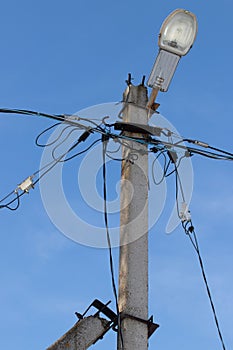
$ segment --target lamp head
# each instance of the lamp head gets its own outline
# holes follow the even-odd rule
[[[168,16],[163,23],[160,31],[159,38],[159,45],[160,49],[182,56],[186,55],[191,48],[195,40],[197,32],[197,21],[196,16],[192,13],[186,10],[181,9],[177,9]]]

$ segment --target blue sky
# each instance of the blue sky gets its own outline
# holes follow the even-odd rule
[[[166,94],[159,93],[160,111],[177,129],[183,136],[203,140],[214,146],[232,151],[232,74],[232,14],[233,6],[231,1],[211,2],[167,0],[163,2],[122,0],[112,2],[104,0],[83,2],[71,0],[67,1],[8,1],[1,5],[0,31],[1,35],[0,96],[0,107],[31,109],[51,113],[73,113],[93,105],[121,100],[128,72],[133,74],[135,84],[140,83],[143,74],[148,76],[157,53],[157,35],[164,18],[176,8],[185,8],[195,13],[199,24],[198,36],[193,48],[187,56],[182,58],[169,90]],[[45,349],[75,323],[74,311],[82,312],[96,298],[106,301],[113,300],[107,250],[88,247],[73,242],[60,233],[50,220],[43,206],[38,187],[27,196],[23,196],[20,208],[15,212],[1,210],[0,297],[0,349]],[[221,349],[196,256],[187,238],[179,226],[171,235],[165,235],[165,228],[174,200],[174,186],[170,182],[165,209],[155,227],[150,231],[149,262],[150,277],[149,314],[153,314],[161,328],[150,338],[149,348],[194,349],[198,348]],[[233,212],[232,164],[196,157],[192,159],[194,171],[194,190],[190,208],[198,237],[208,277],[227,348],[232,348],[233,284],[232,280]],[[39,132],[52,124],[44,118],[0,115],[1,153],[0,192],[2,196],[12,190],[25,178],[39,168],[42,151],[34,145],[34,141]],[[77,164],[68,163],[65,179],[68,193],[77,185]],[[95,345],[93,349],[116,349],[116,338],[113,332]],[[118,262],[118,250],[114,249],[116,277]],[[100,223],[103,217],[97,214],[95,219]],[[152,200],[156,207],[156,197]]]

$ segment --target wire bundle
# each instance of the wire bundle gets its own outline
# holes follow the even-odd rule
[[[181,221],[183,227],[197,253],[203,277],[213,313],[220,340],[221,340],[223,350],[226,349],[224,344],[210,290],[207,280],[196,236],[188,207],[185,213],[181,214],[178,202],[178,194],[181,193],[183,203],[185,203],[185,198],[181,180],[178,170],[183,160],[194,155],[197,155],[216,160],[233,161],[233,153],[218,148],[201,141],[186,138],[182,138],[171,131],[166,129],[159,128],[154,134],[149,132],[141,137],[131,136],[129,132],[116,132],[114,129],[115,124],[107,124],[105,120],[107,116],[100,120],[83,118],[78,116],[64,115],[55,115],[27,110],[9,109],[0,109],[0,113],[9,114],[40,116],[56,120],[56,123],[42,131],[36,138],[35,142],[38,147],[53,147],[51,152],[52,160],[40,169],[35,172],[25,180],[12,191],[0,200],[0,209],[5,208],[13,211],[18,209],[20,205],[20,198],[32,188],[48,173],[59,163],[63,162],[67,162],[86,153],[99,142],[102,142],[103,176],[104,212],[104,219],[106,230],[109,253],[110,268],[112,281],[112,286],[115,299],[118,318],[118,325],[123,349],[123,341],[120,326],[120,318],[113,263],[110,235],[108,226],[107,203],[106,172],[106,156],[113,160],[120,161],[124,160],[114,157],[122,145],[129,148],[128,160],[132,165],[139,155],[138,149],[134,148],[132,141],[147,146],[147,150],[142,152],[151,153],[155,155],[152,165],[152,175],[153,181],[157,186],[168,176],[175,174],[177,213]],[[43,143],[39,140],[44,135],[58,126],[62,128],[57,137],[49,143]],[[70,137],[74,132],[78,132],[83,131],[77,138],[76,142],[64,152],[59,154],[59,149]],[[155,177],[154,170],[155,162],[162,157],[163,161],[163,172],[162,176],[158,181]],[[113,151],[108,150],[107,145],[111,139],[117,144],[117,149]],[[92,141],[84,148],[75,153],[76,149],[79,148],[81,143],[86,143],[88,138],[92,138]],[[173,138],[177,139],[178,136],[179,140],[174,143]],[[188,145],[184,144],[185,141]]]

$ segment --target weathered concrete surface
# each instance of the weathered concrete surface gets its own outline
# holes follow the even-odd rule
[[[144,320],[148,320],[148,156],[147,145],[128,140],[124,144],[122,150],[123,155],[121,185],[121,210],[120,233],[120,243],[119,290],[119,311],[124,314],[137,317]],[[125,91],[124,100],[127,101],[123,114],[123,121],[127,123],[138,123],[142,125],[148,125],[148,112],[146,108],[147,102],[147,89],[143,86],[131,86]],[[122,350],[122,338],[124,350],[146,350],[148,347],[148,331],[147,324],[131,318],[125,317],[121,323],[121,334],[118,335],[118,350]],[[143,138],[143,134],[124,133],[133,137]]]
[[[109,323],[107,320],[99,317],[90,316],[83,319],[78,322],[68,331],[59,339],[46,350],[84,350],[91,346],[96,340],[104,334]]]

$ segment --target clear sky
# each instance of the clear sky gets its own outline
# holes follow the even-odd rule
[[[140,83],[143,75],[148,76],[157,53],[157,35],[164,18],[176,8],[185,8],[195,13],[199,24],[198,36],[193,48],[187,56],[182,58],[168,92],[159,94],[160,113],[170,121],[183,136],[203,140],[214,146],[232,151],[232,93],[233,59],[232,36],[232,1],[227,0],[207,2],[194,0],[139,1],[131,0],[106,1],[52,0],[46,1],[10,0],[1,3],[0,39],[1,43],[0,86],[0,107],[29,109],[51,113],[73,113],[93,105],[116,101],[121,101],[128,72],[132,73],[135,85]],[[15,213],[3,208],[0,212],[1,231],[0,260],[0,349],[41,350],[49,346],[76,322],[74,311],[83,312],[96,297],[105,302],[113,300],[107,250],[77,244],[63,235],[51,222],[42,203],[39,186],[23,197],[19,208]],[[149,313],[161,327],[149,341],[149,349],[221,349],[195,252],[180,226],[170,236],[164,232],[174,201],[174,185],[169,185],[165,209],[155,226],[150,231],[149,262],[150,279],[149,284]],[[232,163],[212,160],[196,156],[192,159],[194,172],[194,189],[190,207],[206,269],[207,274],[227,348],[232,348],[233,283],[232,278],[233,254],[233,212]],[[0,197],[15,189],[20,182],[39,168],[42,152],[34,143],[35,138],[42,130],[51,125],[51,121],[40,117],[11,116],[1,114],[0,119],[1,168],[0,177]],[[78,163],[68,163],[63,183],[73,205],[81,205],[77,185]],[[116,333],[110,332],[92,348],[97,350],[116,349]],[[102,213],[97,213],[90,218],[103,226]],[[114,256],[116,279],[118,264],[118,249],[114,248]],[[152,198],[152,208],[156,206],[156,198]],[[91,173],[85,181],[90,181]],[[110,185],[115,186],[113,179]]]

